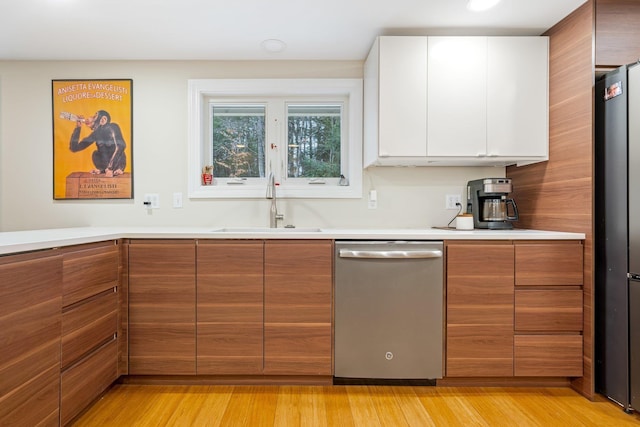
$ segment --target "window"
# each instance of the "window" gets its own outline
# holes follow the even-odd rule
[[[212,101],[208,105],[210,111],[208,124],[207,128],[211,130],[210,137],[205,142],[205,152],[209,153],[205,159],[207,164],[213,165],[218,184],[222,183],[221,179],[228,179],[265,178],[265,145],[266,137],[265,116],[266,106],[262,105],[217,103]]]
[[[341,164],[342,118],[343,104],[287,104],[287,142],[288,146],[287,165],[287,179],[300,177],[318,180],[329,178],[339,178],[342,174]]]
[[[362,174],[362,81],[355,79],[304,79],[292,80],[271,79],[267,80],[189,80],[190,109],[189,114],[189,196],[193,198],[226,197],[265,197],[267,179],[271,173],[279,184],[277,197],[318,198],[360,198]],[[202,185],[201,176],[203,168],[213,164],[213,185]]]

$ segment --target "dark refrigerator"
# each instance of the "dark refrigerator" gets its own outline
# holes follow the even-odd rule
[[[595,264],[595,390],[618,403],[627,411],[640,410],[640,64],[631,64],[610,72],[598,79],[595,89],[595,133],[596,139],[595,162],[595,228],[594,232]]]

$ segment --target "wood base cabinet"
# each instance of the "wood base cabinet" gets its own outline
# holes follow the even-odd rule
[[[446,377],[582,377],[583,331],[583,305],[582,274],[583,245],[577,241],[529,242],[448,242],[447,247],[447,316]]]
[[[329,240],[204,240],[164,241],[133,240],[128,244],[129,265],[129,375],[332,375],[332,275],[333,243]]]
[[[234,241],[200,240],[197,249],[197,374],[202,375],[232,374],[259,375],[263,373],[263,343],[264,241]]]
[[[583,370],[583,245],[575,242],[519,242],[515,244],[515,321],[514,376],[552,376],[582,377]]]
[[[265,242],[265,266],[264,373],[279,375],[332,375],[332,274],[333,242],[329,241],[271,240]]]
[[[196,248],[194,240],[131,240],[128,245],[129,265],[129,375],[194,375],[196,371]]]
[[[199,240],[197,248],[197,374],[222,375],[332,375],[332,269],[333,245],[331,241],[267,240],[239,240],[213,241]]]
[[[118,377],[118,358],[117,347],[118,331],[119,247],[114,241],[110,241],[62,249],[63,256],[62,323],[61,357],[61,377],[60,422],[62,426],[67,424],[111,385]]]
[[[46,251],[39,253],[0,257],[0,342],[2,346],[0,353],[0,425],[31,426],[55,426],[59,425],[61,315],[62,299],[62,257],[53,255],[55,251]]]
[[[513,376],[513,336],[514,314],[513,306],[514,290],[513,280],[514,248],[512,244],[448,244],[447,249],[447,321],[446,376],[453,377],[488,376],[496,377]]]

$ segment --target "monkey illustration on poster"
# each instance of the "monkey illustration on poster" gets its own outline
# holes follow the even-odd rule
[[[53,110],[54,166],[54,199],[121,199],[132,198],[132,80],[115,79],[117,80],[52,80]]]

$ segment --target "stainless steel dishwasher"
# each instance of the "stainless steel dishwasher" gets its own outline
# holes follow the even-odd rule
[[[365,379],[434,379],[443,377],[443,243],[431,241],[337,241],[335,245],[335,333],[334,358],[336,378]]]

